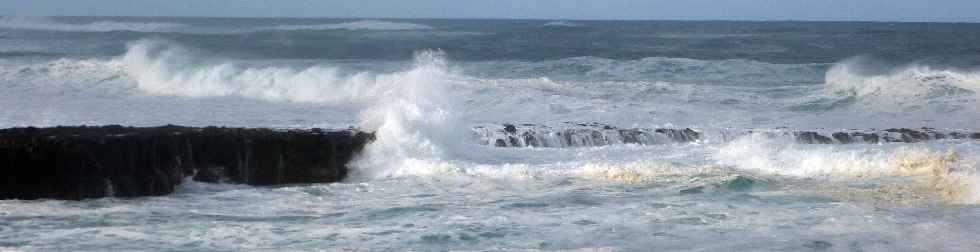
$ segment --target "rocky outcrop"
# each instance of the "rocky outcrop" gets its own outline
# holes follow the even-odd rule
[[[350,130],[326,131],[318,129],[304,130],[288,130],[225,128],[195,128],[172,126],[145,128],[136,128],[117,126],[81,127],[31,128],[16,128],[0,130],[0,172],[4,173],[0,181],[0,199],[36,199],[40,198],[81,199],[111,196],[128,197],[164,195],[170,193],[187,177],[192,176],[195,181],[237,183],[264,185],[336,182],[344,179],[348,172],[347,165],[373,138],[373,134]]]
[[[600,146],[619,144],[637,144],[644,145],[691,142],[701,139],[701,133],[690,129],[672,129],[668,128],[646,129],[633,128],[627,129],[596,123],[566,123],[559,127],[530,124],[510,124],[477,126],[474,130],[482,143],[499,147],[550,147],[554,148]]]
[[[905,128],[892,128],[894,129],[876,130],[850,131],[818,132],[814,131],[800,131],[773,133],[767,132],[762,134],[787,135],[791,135],[795,138],[797,142],[805,144],[856,144],[860,143],[867,144],[890,143],[914,143],[934,140],[951,139],[962,140],[967,139],[980,140],[980,133],[973,133],[957,131],[942,131],[930,128],[911,129]]]
[[[774,130],[735,130],[729,129],[706,132],[698,131],[688,128],[623,128],[597,123],[573,123],[568,122],[555,126],[532,124],[516,124],[484,125],[475,127],[473,131],[483,144],[499,147],[540,147],[557,148],[601,146],[619,144],[653,145],[660,144],[697,142],[697,141],[722,142],[735,140],[736,138],[752,134],[789,138],[801,144],[867,144],[890,143],[912,143],[935,140],[950,139],[967,139],[980,140],[980,133],[952,130],[940,130],[929,128],[911,129],[905,128],[858,130],[815,131],[778,129]]]

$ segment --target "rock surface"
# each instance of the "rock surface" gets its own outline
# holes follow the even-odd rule
[[[798,131],[790,133],[795,137],[797,142],[807,144],[845,144],[864,143],[868,144],[889,143],[914,143],[926,141],[948,139],[971,139],[976,140],[980,139],[980,133],[971,133],[955,131],[946,131],[942,132],[938,130],[930,128],[911,129],[905,128],[892,128],[894,129],[855,131],[817,132],[811,131]]]
[[[929,128],[910,129],[906,128],[895,128],[891,129],[812,131],[794,130],[727,130],[706,133],[688,128],[622,128],[599,123],[573,123],[567,122],[558,126],[551,126],[532,124],[509,124],[476,126],[473,131],[483,144],[499,147],[542,147],[555,148],[601,146],[617,144],[628,144],[649,145],[706,141],[731,141],[743,136],[754,134],[776,137],[786,137],[802,144],[867,144],[890,143],[910,143],[946,139],[965,139],[980,140],[980,133],[951,130],[940,130]]]
[[[373,134],[347,130],[327,132],[319,129],[303,130],[282,130],[209,127],[199,128],[172,126],[141,128],[114,126],[82,127],[29,128],[0,129],[0,169],[3,173],[0,183],[0,199],[30,199],[49,198],[74,200],[112,196],[130,197],[164,195],[173,192],[185,177],[193,176],[195,181],[212,182],[243,183],[253,185],[272,185],[296,183],[315,183],[336,182],[344,179],[348,172],[347,164],[374,138]]]
[[[574,147],[601,146],[617,144],[635,144],[646,145],[672,143],[694,142],[701,138],[701,133],[688,128],[680,129],[661,128],[653,129],[621,128],[599,123],[575,123],[567,122],[559,127],[531,124],[508,124],[479,126],[473,129],[475,133],[485,145],[492,145],[498,147],[547,147],[551,148]]]

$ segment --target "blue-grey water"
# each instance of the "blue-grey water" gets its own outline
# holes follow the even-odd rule
[[[954,131],[980,131],[980,24],[811,22],[464,20],[390,20],[205,18],[1,17],[0,22],[0,127],[116,124],[150,126],[167,124],[291,128],[357,128],[378,133],[378,137],[352,165],[353,175],[345,183],[267,187],[186,182],[171,196],[128,199],[0,201],[0,251],[176,250],[181,251],[296,250],[654,251],[667,250],[971,251],[980,250],[980,142],[951,139],[914,143],[807,145],[776,134],[748,134],[752,132],[863,130],[925,127]],[[504,123],[531,124],[519,130],[586,130],[592,123],[627,128],[693,128],[705,136],[692,143],[646,141],[644,145],[571,143],[553,147],[499,148],[492,143]]]

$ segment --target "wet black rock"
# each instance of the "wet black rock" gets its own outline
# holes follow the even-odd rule
[[[817,132],[801,131],[794,134],[797,141],[801,143],[816,144],[829,144],[834,142],[831,138],[821,135]]]
[[[849,131],[841,131],[829,133],[822,133],[810,131],[798,131],[792,133],[796,139],[797,142],[807,144],[841,144],[864,143],[870,144],[887,143],[914,143],[933,140],[950,139],[967,139],[974,135],[979,135],[980,133],[970,133],[954,131],[941,132],[938,130],[930,128],[913,129],[903,128],[893,128],[884,130]],[[972,139],[980,139],[979,136]]]
[[[886,132],[899,133],[900,135],[901,142],[916,142],[924,140],[928,140],[931,138],[929,134],[927,134],[923,131],[911,130],[913,129],[900,128],[902,129],[889,129],[885,130]]]
[[[851,136],[857,137],[861,137],[860,138],[863,142],[871,144],[875,144],[879,143],[881,137],[877,134],[871,133],[863,133],[857,132],[855,133],[851,133]]]
[[[849,144],[853,142],[854,141],[852,137],[846,133],[840,132],[836,132],[832,134],[833,139],[840,143],[845,144]]]
[[[504,130],[505,132],[513,134],[517,132],[517,129],[515,125],[511,124],[504,124]]]
[[[689,128],[683,129],[656,129],[655,132],[667,135],[671,139],[676,142],[692,142],[696,141],[700,139],[700,133],[697,132]]]
[[[756,134],[772,137],[788,137],[801,144],[868,144],[891,143],[912,143],[948,139],[958,140],[971,139],[980,139],[980,133],[967,132],[960,130],[939,130],[931,128],[922,128],[916,129],[902,128],[859,130],[813,131],[795,131],[782,128],[773,130],[727,130],[707,134],[688,128],[623,128],[597,123],[580,123],[566,122],[562,125],[554,126],[527,124],[506,124],[474,127],[475,132],[484,144],[499,147],[549,147],[554,148],[600,146],[622,144],[652,145],[674,143],[687,143],[703,141],[731,141],[747,135]]]
[[[552,127],[543,125],[525,124],[518,126],[509,123],[492,126],[480,126],[475,128],[476,132],[485,144],[500,147],[574,147],[601,146],[617,144],[636,144],[645,145],[671,143],[683,143],[699,141],[702,134],[692,129],[672,129],[668,128],[650,129],[635,128],[631,129],[625,129],[599,123],[580,123],[566,122],[560,127]]]
[[[502,139],[496,139],[495,142],[495,146],[498,147],[507,147],[507,143]]]
[[[74,200],[109,196],[130,197],[164,195],[170,193],[189,175],[196,181],[239,183],[254,185],[272,185],[296,183],[319,183],[336,182],[345,178],[348,172],[347,164],[374,138],[373,134],[347,130],[336,131],[310,130],[284,130],[229,128],[194,128],[174,126],[139,128],[116,126],[80,127],[30,128],[14,128],[0,130],[0,172],[4,173],[0,181],[0,199],[28,199],[49,198]]]
[[[804,243],[802,246],[813,250],[827,250],[832,248],[833,244],[829,242],[820,240],[816,240],[812,241],[809,241]]]

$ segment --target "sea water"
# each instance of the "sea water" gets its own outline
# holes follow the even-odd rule
[[[1,17],[0,28],[0,127],[121,124],[139,126],[178,125],[290,128],[354,128],[377,133],[377,139],[351,164],[352,174],[344,183],[265,187],[185,181],[172,196],[125,199],[0,201],[0,250],[77,251],[134,250],[224,251],[251,250],[325,250],[630,251],[689,250],[980,251],[980,142],[963,138],[909,143],[807,145],[782,136],[749,132],[866,130],[928,127],[941,130],[980,131],[980,25],[927,23],[591,21],[515,20],[394,20],[76,17],[72,18]],[[642,144],[570,144],[548,147],[497,147],[485,137],[508,124],[568,131],[594,125],[639,129],[692,128],[703,136],[691,143],[653,142]]]

